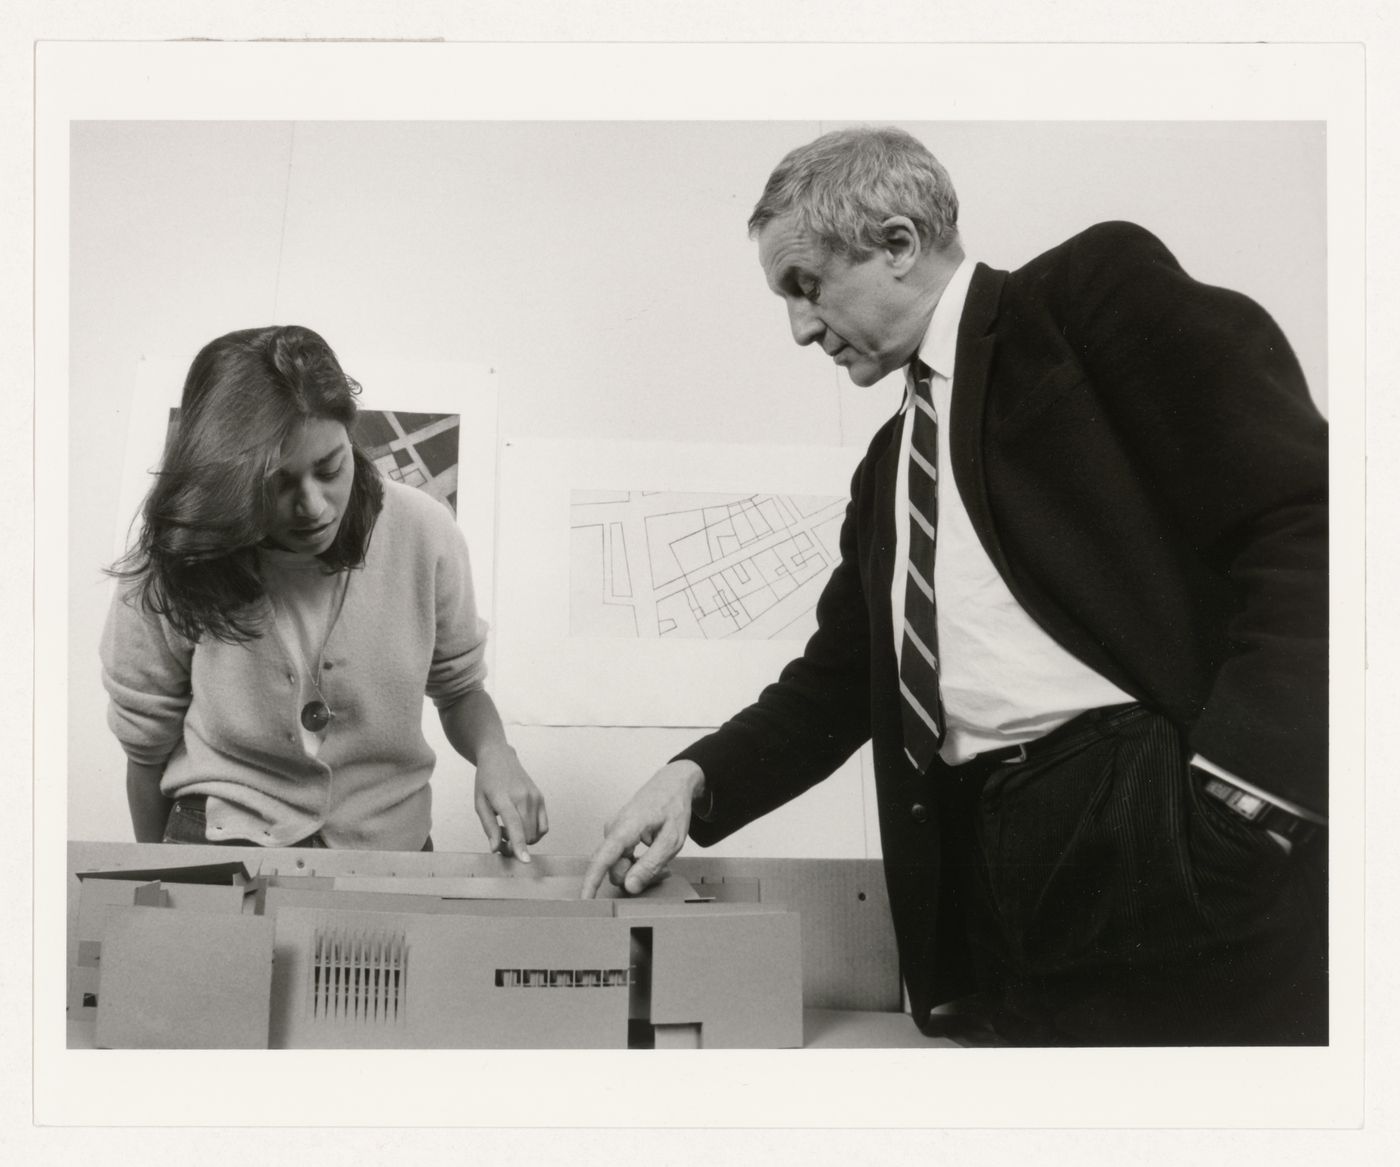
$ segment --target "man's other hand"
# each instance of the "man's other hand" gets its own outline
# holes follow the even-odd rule
[[[704,774],[696,764],[682,760],[665,765],[646,783],[606,826],[604,840],[592,857],[582,885],[581,898],[593,899],[606,873],[611,882],[632,896],[640,893],[663,874],[668,863],[679,852],[687,836],[693,800],[704,791]]]

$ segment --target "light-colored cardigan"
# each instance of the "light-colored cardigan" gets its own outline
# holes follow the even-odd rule
[[[335,715],[317,757],[306,754],[299,729],[299,676],[270,620],[263,637],[237,646],[206,638],[193,645],[176,634],[165,621],[134,607],[124,586],[113,600],[102,642],[103,681],[111,698],[108,722],[131,760],[147,765],[167,763],[160,786],[167,797],[204,794],[210,841],[248,839],[265,846],[283,846],[318,832],[333,847],[418,850],[429,833],[434,754],[421,733],[424,693],[441,708],[484,684],[486,624],[478,618],[465,540],[446,506],[413,488],[386,481],[384,507],[375,526],[364,566],[350,573],[342,610],[326,641],[321,662],[321,692]]]

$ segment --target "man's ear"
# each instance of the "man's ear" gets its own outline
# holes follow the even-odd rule
[[[888,217],[882,224],[885,240],[883,250],[897,278],[905,275],[914,267],[922,252],[923,246],[916,227],[910,218],[900,215]]]

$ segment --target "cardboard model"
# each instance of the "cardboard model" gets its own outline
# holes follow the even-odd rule
[[[273,922],[265,917],[178,911],[152,906],[130,906],[111,914],[101,951],[105,958],[100,983],[95,1042],[105,1048],[151,1048],[220,1049],[265,1047],[269,1016],[273,949]]]
[[[704,898],[676,877],[641,898],[579,901],[576,879],[329,878],[274,875],[218,888],[165,884],[145,869],[133,880],[84,878],[79,911],[79,967],[96,970],[96,1042],[104,1047],[293,1048],[770,1048],[802,1045],[802,949],[798,914],[780,906]]]

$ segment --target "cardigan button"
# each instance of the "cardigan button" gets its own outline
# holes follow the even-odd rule
[[[922,823],[928,820],[928,812],[926,807],[920,803],[916,803],[911,806],[910,813],[915,822]]]

